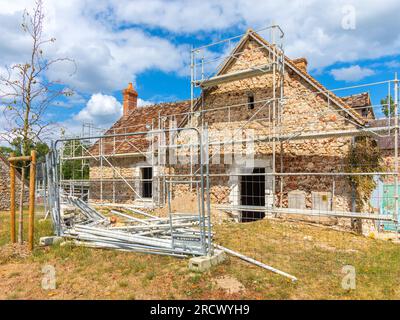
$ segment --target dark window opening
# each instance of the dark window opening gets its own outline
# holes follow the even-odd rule
[[[254,109],[255,105],[254,100],[255,102],[254,95],[252,93],[250,94],[248,94],[248,108],[249,110]]]
[[[265,207],[265,168],[254,168],[251,175],[245,175],[241,177],[241,206],[261,207]],[[262,219],[265,217],[265,212],[251,211],[241,211],[241,222],[250,222]]]
[[[142,184],[142,197],[145,198],[152,198],[152,186],[153,170],[151,167],[147,167],[145,168],[141,168]]]

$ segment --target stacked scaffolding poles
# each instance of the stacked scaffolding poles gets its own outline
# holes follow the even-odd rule
[[[159,225],[162,221],[154,222],[146,221],[142,223],[136,219],[131,219],[141,224],[135,227],[122,228],[123,234],[115,233],[117,229],[111,227],[109,221],[102,216],[93,219],[97,213],[82,201],[74,200],[67,201],[82,212],[79,217],[67,215],[61,217],[60,205],[62,196],[63,202],[66,198],[64,194],[60,194],[60,183],[58,173],[59,168],[57,145],[75,140],[80,140],[85,138],[76,138],[61,139],[52,144],[52,149],[48,156],[49,172],[48,176],[52,217],[56,234],[75,240],[81,245],[128,250],[140,250],[144,252],[164,254],[195,255],[206,255],[211,252],[212,242],[207,237],[211,236],[211,222],[206,216],[206,209],[209,211],[204,202],[210,198],[205,187],[209,185],[205,178],[205,172],[209,172],[205,160],[202,132],[197,128],[191,127],[189,128],[172,128],[161,130],[151,130],[151,134],[162,134],[166,131],[178,133],[185,130],[194,131],[198,137],[200,158],[200,176],[197,181],[199,193],[199,209],[196,216],[198,231],[191,229],[194,223],[182,221],[182,217],[173,216],[170,209],[169,224]],[[116,137],[141,136],[150,132],[134,132],[130,133],[114,134],[88,137],[84,139],[93,139],[100,140],[100,146],[104,140]],[[165,243],[168,239],[168,248],[162,248],[156,243]],[[143,240],[148,241],[149,246],[145,243],[137,243]],[[142,236],[151,237],[146,239],[138,238]],[[132,232],[136,233],[132,239]],[[154,157],[151,162],[154,164]],[[168,190],[167,185],[164,190]],[[108,162],[103,155],[104,160]]]

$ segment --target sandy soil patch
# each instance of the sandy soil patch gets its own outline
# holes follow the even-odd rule
[[[241,293],[241,292],[245,291],[245,289],[244,285],[235,278],[230,276],[224,276],[217,278],[214,280],[216,285],[218,289],[223,289],[226,293],[231,294]]]

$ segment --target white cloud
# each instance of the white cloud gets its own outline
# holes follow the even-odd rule
[[[348,82],[357,81],[361,80],[367,77],[375,74],[375,71],[371,69],[367,68],[360,67],[359,65],[353,65],[353,66],[335,69],[331,70],[331,74],[335,79],[335,80]]]
[[[5,106],[1,105],[0,106],[0,142],[4,139],[3,135],[6,130],[7,126],[7,122],[4,116],[3,115],[4,110]]]
[[[74,116],[74,120],[81,122],[87,122],[92,123],[96,125],[107,127],[107,125],[113,124],[117,120],[122,116],[122,105],[114,96],[106,95],[99,93],[97,93],[92,95],[86,105],[79,113]],[[138,107],[145,107],[153,104],[153,102],[145,100],[138,98]]]
[[[97,93],[92,95],[86,105],[78,114],[74,116],[74,120],[81,122],[87,122],[102,126],[107,126],[115,122],[122,114],[122,107],[121,103],[117,101],[115,97],[107,95],[104,95],[100,93]]]
[[[125,0],[121,1],[108,1],[115,9],[115,20],[137,24],[143,24],[152,27],[158,27],[166,29],[176,33],[184,33],[200,31],[209,31],[213,30],[224,29],[237,23],[241,17],[239,8],[237,8],[237,1],[211,1],[175,0],[166,2],[161,0],[140,0],[132,1]]]
[[[104,17],[113,7],[104,6],[92,0],[83,1],[79,0],[64,1],[46,0],[45,5],[46,20],[44,29],[46,37],[53,37],[57,39],[56,43],[46,46],[45,51],[49,57],[68,57],[76,61],[77,71],[70,78],[70,75],[75,68],[73,64],[65,63],[56,64],[47,74],[52,80],[61,80],[81,92],[90,93],[99,91],[109,93],[122,88],[129,82],[134,81],[137,74],[150,69],[157,69],[167,72],[180,72],[185,66],[188,47],[184,45],[176,45],[167,40],[160,37],[151,35],[138,28],[120,29]],[[23,9],[32,7],[32,2],[17,0],[11,3],[3,0],[0,4],[0,49],[2,53],[0,65],[10,64],[23,61],[29,53],[30,44],[29,39],[22,31],[20,27]]]
[[[400,63],[399,61],[391,60],[393,61],[389,61],[383,64],[388,68],[393,69],[399,69],[400,67]]]
[[[90,123],[94,129],[90,134],[95,135],[102,134],[117,120],[122,116],[122,104],[116,100],[114,96],[105,95],[97,92],[96,94],[92,95],[84,108],[77,114],[63,122],[58,123],[58,127],[63,128],[66,136],[70,137],[73,136],[80,136],[82,133],[82,125],[85,123]],[[145,107],[154,103],[152,102],[138,98],[138,107]],[[60,137],[61,135],[61,130],[53,135]],[[90,133],[85,132],[85,136]]]
[[[310,69],[323,68],[337,62],[349,62],[361,59],[372,59],[392,54],[400,53],[400,37],[397,31],[400,27],[400,21],[397,17],[397,13],[400,8],[399,0],[387,0],[383,3],[375,0],[333,0],[329,1],[311,0],[262,1],[256,0],[242,0],[220,1],[205,0],[201,1],[193,0],[176,1],[146,0],[132,1],[128,0],[110,1],[109,5],[113,7],[115,11],[114,21],[157,28],[167,29],[171,32],[181,34],[219,31],[238,28],[242,30],[247,27],[260,28],[273,23],[279,24],[285,32],[285,48],[288,55],[293,57],[306,56],[309,60]],[[345,15],[343,8],[353,5],[355,12],[355,30],[346,30],[341,26]],[[268,31],[263,34],[268,37]]]
[[[93,0],[73,0],[67,1],[45,0],[47,18],[45,30],[46,34],[57,37],[56,45],[47,49],[50,56],[66,56],[76,59],[78,70],[71,78],[67,77],[73,66],[60,65],[49,74],[53,78],[62,78],[79,91],[90,93],[101,91],[107,93],[123,88],[129,81],[135,81],[137,75],[147,70],[154,69],[186,75],[189,70],[188,65],[190,40],[184,45],[177,45],[173,41],[175,35],[202,37],[202,31],[217,39],[221,38],[220,33],[231,30],[244,30],[249,26],[257,29],[273,22],[279,24],[285,32],[285,52],[292,57],[304,56],[308,58],[310,69],[322,69],[336,62],[351,62],[361,59],[372,59],[400,53],[400,20],[396,18],[400,3],[396,0],[386,0],[384,4],[373,0],[340,0],[336,1],[302,0],[281,1],[237,0],[226,1],[198,0],[167,1],[155,0],[105,0],[100,2]],[[22,0],[8,1],[0,0],[0,40],[1,64],[13,62],[23,58],[24,50],[30,47],[27,37],[23,36],[19,28],[21,14],[23,9],[32,5],[32,1]],[[344,17],[343,6],[354,6],[356,22],[354,30],[344,30],[341,24]],[[163,36],[157,36],[144,32],[145,28],[161,29]],[[269,37],[268,32],[264,32],[264,36]]]
[[[157,69],[166,72],[174,72],[180,75],[188,74],[189,48],[194,38],[200,39],[206,34],[217,41],[233,30],[240,34],[248,27],[258,29],[274,22],[282,27],[285,32],[284,42],[286,54],[293,58],[303,56],[309,60],[309,69],[319,71],[338,62],[353,64],[354,67],[331,70],[336,79],[354,81],[370,75],[373,70],[357,65],[357,60],[375,59],[400,53],[400,20],[397,16],[400,6],[399,0],[386,0],[382,2],[371,0],[290,0],[283,1],[235,0],[228,1],[218,0],[172,0],[168,1],[154,0],[71,0],[67,1],[45,0],[46,16],[45,35],[57,38],[56,44],[44,48],[49,57],[70,57],[76,61],[78,71],[69,78],[73,65],[61,64],[47,74],[52,79],[61,79],[85,97],[101,91],[104,97],[125,87],[128,82],[135,82],[137,76],[145,71]],[[23,9],[33,6],[32,0],[0,0],[0,66],[24,61],[29,53],[30,40],[21,32],[20,25]],[[84,106],[83,110],[67,121],[71,125],[77,118],[105,122],[107,117],[92,111],[82,98],[76,103]],[[356,22],[354,31],[342,29],[343,6],[354,5]],[[269,38],[268,32],[261,32],[262,36]],[[182,38],[186,42],[177,44]],[[139,105],[147,104],[139,100]]]
[[[148,106],[153,104],[153,102],[151,101],[144,100],[140,98],[139,97],[137,103],[138,107],[143,107]]]

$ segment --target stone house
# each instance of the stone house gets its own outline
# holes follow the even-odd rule
[[[189,119],[187,114],[191,109],[190,101],[157,104],[143,107],[137,107],[137,93],[130,84],[123,92],[123,116],[105,134],[147,131],[149,127],[161,128],[160,120],[167,121],[161,125],[167,128],[172,120],[183,128],[208,126],[209,150],[210,155],[221,153],[224,159],[236,150],[227,148],[222,150],[211,142],[224,140],[228,131],[233,132],[245,127],[254,134],[254,152],[249,159],[241,157],[240,162],[231,156],[231,161],[210,162],[211,181],[210,186],[212,204],[227,204],[235,206],[270,206],[274,203],[282,208],[351,211],[352,189],[347,177],[334,177],[315,174],[320,173],[343,172],[352,143],[353,137],[339,136],[300,140],[295,138],[301,134],[335,131],[362,128],[374,117],[368,93],[342,98],[329,91],[307,72],[307,62],[306,58],[292,59],[285,56],[283,60],[284,68],[280,73],[262,72],[253,74],[247,77],[219,83],[202,88],[201,96],[194,105],[193,116]],[[98,140],[90,151],[95,155],[101,152],[111,155],[100,169],[99,160],[92,160],[90,168],[91,200],[139,203],[144,201],[153,202],[160,197],[161,190],[155,183],[157,178],[166,168],[149,165],[143,152],[149,148],[149,141],[142,135],[120,139],[116,142],[111,138],[103,139],[103,147]],[[237,45],[230,56],[216,73],[216,77],[230,76],[248,69],[260,69],[271,64],[271,57],[274,53],[274,47],[250,29]],[[278,173],[296,173],[300,175],[274,177],[270,175],[274,170]],[[277,132],[284,138],[272,144],[270,137]],[[277,97],[282,91],[284,97],[277,108]],[[122,182],[112,182],[112,178],[127,180]],[[188,142],[183,134],[179,143]],[[131,182],[132,188],[126,187],[126,182]]]
[[[4,157],[0,155],[0,210],[10,210],[10,165],[8,161]],[[17,171],[16,178],[16,196],[19,200],[19,193],[21,182],[21,176]],[[28,198],[28,192],[26,192],[25,197],[26,202]]]
[[[151,182],[161,173],[162,168],[153,166],[147,161],[146,156],[150,143],[145,134],[133,136],[124,136],[120,138],[108,138],[99,140],[91,147],[90,154],[94,156],[101,154],[108,155],[107,160],[103,161],[100,159],[90,160],[90,170],[89,175],[90,183],[89,196],[91,201],[110,202],[131,203],[135,201],[151,205],[159,196],[159,191],[154,190],[156,184]],[[142,107],[137,106],[138,95],[131,83],[123,91],[123,115],[110,129],[106,131],[105,135],[115,135],[136,132],[145,132],[152,128],[156,129],[161,125],[159,120],[174,115],[175,121],[182,121],[190,105],[190,101],[182,101],[171,103],[163,103]],[[168,121],[162,124],[168,126]]]

